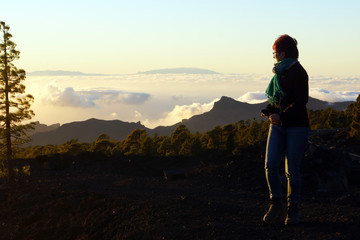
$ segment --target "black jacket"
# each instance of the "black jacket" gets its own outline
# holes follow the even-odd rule
[[[269,105],[265,108],[273,113],[279,113],[282,122],[282,126],[287,127],[309,127],[309,123],[306,105],[308,101],[309,90],[308,89],[308,76],[306,71],[299,62],[298,62],[283,72],[280,78],[279,82],[282,90],[284,91],[285,95],[276,106]]]

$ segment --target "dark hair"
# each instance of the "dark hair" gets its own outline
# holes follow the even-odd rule
[[[295,38],[293,38],[286,34],[279,36],[273,45],[273,50],[280,53],[281,52],[285,52],[285,58],[291,58],[298,59],[299,53],[297,47],[297,42]]]

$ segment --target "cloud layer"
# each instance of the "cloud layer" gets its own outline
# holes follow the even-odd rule
[[[71,87],[67,87],[64,89],[62,89],[54,82],[48,86],[45,96],[42,97],[46,102],[48,104],[59,106],[75,107],[84,108],[89,108],[100,107],[105,105],[114,104],[120,104],[118,103],[133,105],[141,105],[150,98],[150,94],[144,93],[129,92],[116,90],[102,89],[96,89],[88,90],[76,91]]]
[[[85,120],[93,117],[101,119],[117,119],[133,122],[141,121],[146,126],[151,128],[161,125],[171,125],[193,116],[211,110],[215,101],[218,101],[221,96],[227,96],[239,101],[253,104],[266,101],[265,90],[272,76],[268,75],[252,74],[223,74],[209,75],[187,74],[137,74],[110,76],[70,76],[42,77],[28,76],[26,91],[35,97],[34,109],[36,114],[35,119],[45,124],[64,123],[77,120]],[[355,101],[360,91],[360,77],[311,76],[309,80],[310,96],[327,102],[348,101]]]
[[[313,88],[309,90],[309,95],[314,98],[329,102],[337,102],[350,101],[354,101],[360,93],[360,91],[330,91],[325,89],[319,88]]]
[[[241,102],[244,102],[252,104],[261,103],[267,100],[267,99],[264,92],[256,91],[258,92],[248,92],[236,99],[237,100]]]
[[[219,98],[217,98],[210,102],[201,104],[202,103],[193,103],[189,105],[177,105],[169,112],[165,113],[165,117],[162,118],[154,121],[146,120],[144,122],[145,125],[157,126],[161,125],[164,126],[176,124],[184,119],[187,119],[195,115],[197,115],[210,111],[213,107],[215,102],[219,100]]]

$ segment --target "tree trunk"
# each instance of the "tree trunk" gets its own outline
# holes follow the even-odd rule
[[[6,123],[6,143],[7,147],[6,156],[6,162],[5,166],[7,167],[8,173],[8,177],[7,179],[9,183],[14,181],[14,173],[12,159],[12,150],[10,126],[10,121],[7,120]]]
[[[12,150],[11,135],[10,114],[9,101],[8,97],[8,93],[6,90],[6,122],[5,126],[6,142],[7,149],[6,154],[6,162],[5,166],[7,167],[8,173],[8,177],[7,179],[9,183],[14,181],[14,173],[12,161]]]
[[[11,121],[10,110],[9,89],[9,73],[7,57],[7,50],[5,46],[4,51],[4,70],[5,90],[5,106],[6,110],[5,123],[5,134],[7,151],[6,152],[6,158],[5,165],[7,168],[8,174],[7,179],[9,183],[14,181],[14,173],[12,161],[12,153],[11,132]],[[5,34],[5,28],[3,32],[4,36],[4,45],[7,46],[7,40]]]

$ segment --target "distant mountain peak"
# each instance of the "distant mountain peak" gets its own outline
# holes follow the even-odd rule
[[[222,96],[218,102],[235,102],[236,100],[230,97],[224,96]]]
[[[214,103],[214,105],[213,109],[230,108],[234,107],[234,105],[241,104],[246,104],[248,103],[243,103],[236,100],[232,98],[224,96],[222,96],[220,100]]]
[[[217,72],[205,69],[195,68],[167,68],[165,69],[158,69],[142,72],[138,72],[138,74],[219,74]]]

